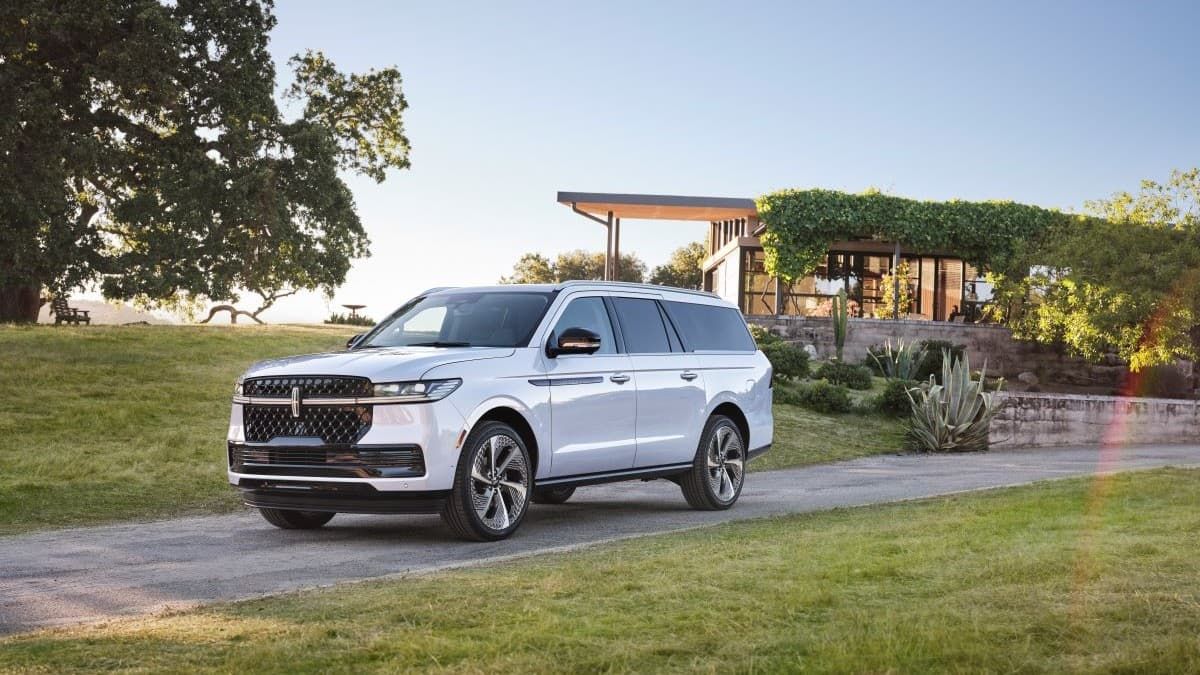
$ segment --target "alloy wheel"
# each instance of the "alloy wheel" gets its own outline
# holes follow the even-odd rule
[[[484,440],[476,453],[471,472],[472,498],[475,511],[481,523],[492,531],[503,531],[519,520],[526,506],[530,483],[529,469],[523,452],[515,440],[506,434],[495,434]]]
[[[717,427],[716,433],[712,434],[707,450],[707,473],[712,492],[721,502],[728,502],[736,496],[744,477],[744,450],[738,434],[729,425]]]

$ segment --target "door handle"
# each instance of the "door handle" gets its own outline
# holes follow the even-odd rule
[[[609,379],[613,382],[619,384],[624,384],[630,380],[630,376],[623,374],[612,374]]]
[[[685,371],[679,375],[684,380],[691,381],[697,378],[698,376],[695,372]]]

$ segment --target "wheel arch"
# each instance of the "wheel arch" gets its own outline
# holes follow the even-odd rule
[[[750,443],[750,430],[749,423],[747,418],[739,406],[732,402],[727,400],[720,403],[711,411],[709,417],[716,415],[722,415],[730,418],[738,429],[742,436],[742,440],[747,448],[752,447]]]
[[[496,421],[504,423],[510,426],[520,435],[528,450],[533,467],[532,476],[536,476],[540,461],[539,457],[540,453],[536,434],[532,426],[523,414],[515,408],[504,404],[497,404],[478,415],[470,426],[471,431],[483,422]]]

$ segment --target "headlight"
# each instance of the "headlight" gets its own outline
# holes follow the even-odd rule
[[[243,395],[243,377],[239,377],[235,384],[234,396],[239,397]]]
[[[461,379],[444,379],[412,382],[380,383],[374,385],[374,397],[401,399],[396,402],[426,402],[439,400],[446,397],[461,385]]]

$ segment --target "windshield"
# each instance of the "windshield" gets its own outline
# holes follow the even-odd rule
[[[402,307],[366,335],[354,348],[408,346],[457,347],[518,347],[527,344],[553,297],[553,293],[488,291],[461,291],[440,293],[415,300]]]

